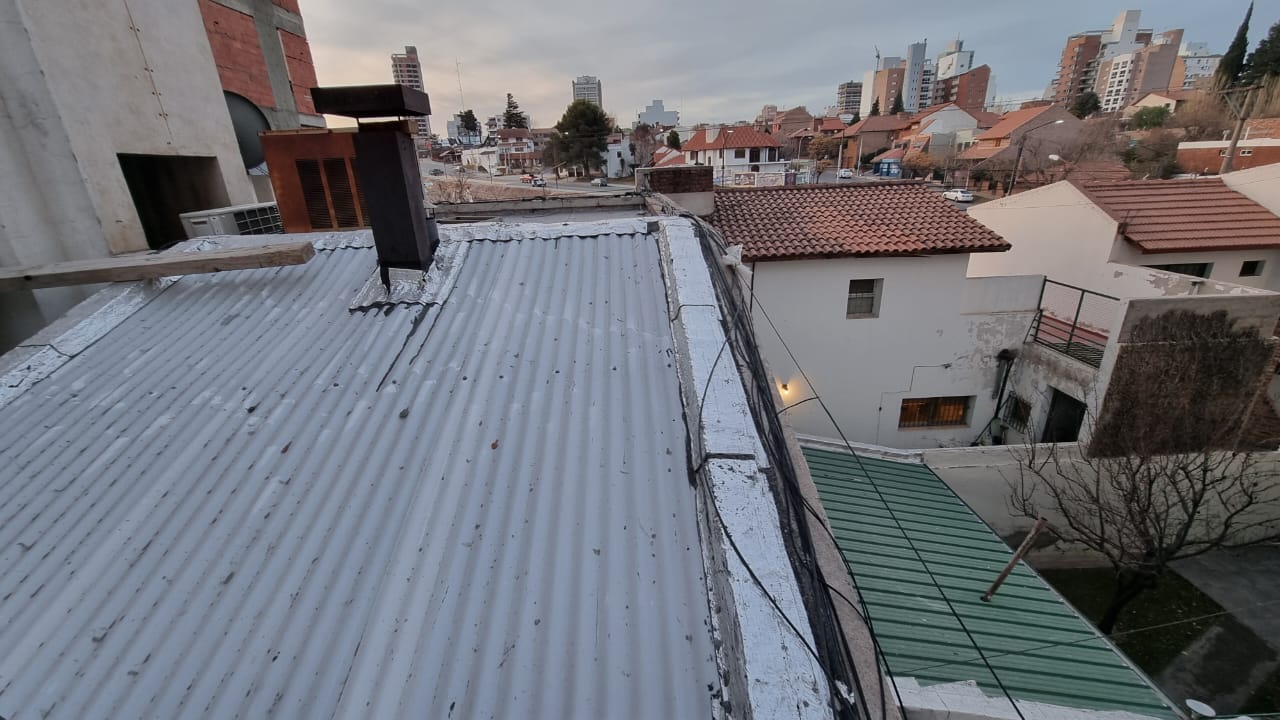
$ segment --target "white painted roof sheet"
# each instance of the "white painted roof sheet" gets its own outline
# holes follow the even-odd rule
[[[642,223],[629,221],[589,238],[559,227],[506,242],[473,240],[447,302],[352,312],[347,307],[377,265],[372,248],[331,246],[306,265],[181,278],[0,410],[0,716],[7,718],[234,718],[707,717],[718,689],[680,399],[657,245]]]

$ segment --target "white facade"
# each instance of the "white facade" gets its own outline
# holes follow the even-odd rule
[[[931,93],[933,72],[932,67],[925,68],[930,64],[926,57],[927,49],[926,41],[908,45],[902,92],[904,109],[908,112],[915,112],[921,108],[920,99],[925,96],[926,107]],[[928,85],[928,94],[923,94],[926,85]],[[892,106],[892,97],[887,103]]]
[[[1213,76],[1221,59],[1222,55],[1212,51],[1207,43],[1199,42],[1186,42],[1181,45],[1178,56],[1183,60],[1184,72],[1182,87],[1188,89],[1193,87],[1197,81]]]
[[[960,75],[971,70],[973,66],[974,52],[970,50],[963,50],[963,40],[957,40],[949,44],[946,50],[937,57],[936,66],[936,79],[941,80]]]
[[[1137,41],[1138,25],[1141,13],[1139,10],[1126,10],[1118,14],[1109,32],[1102,37],[1103,48],[1100,59],[1108,59],[1117,55],[1131,52],[1142,47]]]
[[[576,78],[572,83],[572,100],[588,100],[603,108],[602,95],[602,83],[597,77],[584,75]]]
[[[157,0],[131,0],[127,9],[122,3],[40,3],[0,0],[0,266],[32,265],[91,258],[149,249],[142,218],[125,179],[121,156],[162,156],[202,162],[210,171],[193,178],[209,208],[253,202],[257,199],[242,161],[198,5]],[[0,295],[0,349],[9,348],[95,291],[95,287],[69,287]]]
[[[1117,296],[1142,296],[1159,294],[1138,282],[1130,286],[1121,283],[1119,266],[1148,267],[1178,264],[1205,263],[1212,265],[1207,280],[1280,292],[1280,249],[1257,250],[1201,251],[1178,253],[1144,253],[1118,235],[1117,222],[1068,182],[1064,181],[970,208],[970,215],[1008,240],[1013,247],[1009,252],[974,254],[969,261],[970,276],[997,276],[1015,274],[1044,274],[1057,281]],[[1238,191],[1267,206],[1252,194],[1280,193],[1280,177],[1273,182],[1234,178]],[[1261,275],[1240,276],[1245,261],[1262,261]],[[1224,176],[1224,180],[1273,167],[1266,166]],[[1130,272],[1126,277],[1144,277]]]
[[[791,405],[819,393],[850,441],[902,448],[965,446],[977,438],[994,412],[999,351],[1020,346],[1033,319],[1041,285],[1041,277],[966,279],[967,254],[916,257],[862,258],[753,262],[753,291],[760,303],[754,311],[758,342],[776,378],[784,405]],[[937,427],[898,427],[903,399],[968,397],[964,423]],[[799,434],[838,440],[838,436],[819,404],[810,401],[787,410],[787,418]],[[875,317],[848,318],[850,280],[878,280]],[[808,386],[762,315],[766,311],[815,387]]]
[[[1097,84],[1097,91],[1103,112],[1114,112],[1125,106],[1132,85],[1135,68],[1136,53],[1132,52],[1116,56],[1101,64]]]
[[[608,177],[613,178],[626,177],[632,170],[632,164],[634,160],[632,156],[633,150],[630,136],[624,135],[611,137],[605,152],[605,158],[606,164],[605,171]]]
[[[391,57],[393,78],[394,83],[410,87],[425,93],[425,85],[416,46],[405,46],[404,53],[393,53]],[[429,117],[422,117],[414,119],[418,130],[416,134],[419,139],[426,139],[432,134]]]
[[[876,71],[872,70],[864,73],[861,96],[859,102],[859,115],[863,118],[870,116],[871,108],[875,99],[873,91]]]
[[[666,127],[673,127],[679,125],[679,111],[665,109],[663,99],[654,99],[643,111],[638,114],[638,123],[652,126],[659,125]]]

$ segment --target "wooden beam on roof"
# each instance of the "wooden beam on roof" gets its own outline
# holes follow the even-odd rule
[[[99,259],[70,261],[38,266],[0,268],[0,292],[4,292],[97,283],[133,281],[174,276],[303,264],[315,255],[314,245],[307,240],[202,252],[170,252],[154,254],[140,254]]]

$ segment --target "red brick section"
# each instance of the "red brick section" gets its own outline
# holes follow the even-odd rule
[[[272,0],[273,4],[286,10],[299,15],[301,15],[298,0]]]
[[[1280,218],[1249,198],[1229,188],[1218,178],[1177,180],[1140,180],[1072,183],[1121,225],[1124,237],[1147,253],[1219,250],[1280,248]]]
[[[713,168],[709,166],[681,166],[683,167],[655,168],[647,171],[649,189],[659,193],[668,194],[703,192],[711,192],[714,188]]]
[[[744,258],[749,261],[862,256],[903,256],[1009,250],[1008,242],[918,182],[885,182],[859,184],[716,190],[713,221],[730,243],[743,245]]]
[[[316,73],[307,38],[279,29],[279,36],[285,56],[295,102],[298,112],[315,114],[315,109],[309,90],[317,85]]]
[[[1176,155],[1176,162],[1178,167],[1187,172],[1215,174],[1220,170],[1223,158],[1221,153],[1228,148],[1228,143],[1223,142],[1213,147],[1203,148],[1178,148]],[[1264,165],[1274,164],[1280,162],[1280,146],[1251,146],[1243,145],[1238,147],[1232,164],[1233,170],[1243,170]],[[1247,155],[1240,155],[1241,150],[1252,151]]]
[[[265,107],[276,107],[253,17],[208,0],[200,0],[200,8],[215,63],[223,89],[243,96],[255,104]]]

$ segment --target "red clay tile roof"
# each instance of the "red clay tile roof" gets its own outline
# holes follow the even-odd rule
[[[844,123],[837,117],[823,117],[818,131],[829,132],[833,131],[838,132],[844,131],[845,127]]]
[[[1122,234],[1146,253],[1280,248],[1280,218],[1249,198],[1227,187],[1220,178],[1071,182],[1122,226]]]
[[[1015,130],[1050,109],[1053,105],[1045,105],[1007,112],[1001,117],[999,122],[981,135],[977,139],[990,139],[1010,137]]]
[[[730,189],[716,188],[713,222],[729,243],[742,245],[745,261],[857,256],[904,256],[1009,250],[1010,244],[919,182],[898,181],[836,185]]]
[[[687,160],[683,152],[662,144],[656,148],[653,155],[653,167],[662,167],[686,164]]]
[[[874,157],[871,162],[876,163],[888,160],[900,160],[904,158],[905,154],[905,148],[892,148]]]
[[[962,160],[985,160],[1010,148],[1012,144],[1006,144],[999,146],[994,146],[974,145],[966,149],[957,155],[956,158]]]
[[[908,128],[911,124],[910,118],[893,115],[880,115],[866,117],[845,129],[843,133],[844,137],[853,137],[862,132],[873,132],[896,131]]]
[[[991,128],[1000,122],[1000,114],[983,110],[966,110],[970,115],[974,116],[977,121],[977,127],[982,128]]]
[[[682,143],[682,151],[694,151],[735,148],[781,147],[781,143],[771,135],[757,130],[749,126],[734,126],[732,127],[721,127],[715,138],[708,143],[706,129],[697,130],[690,138]]]

